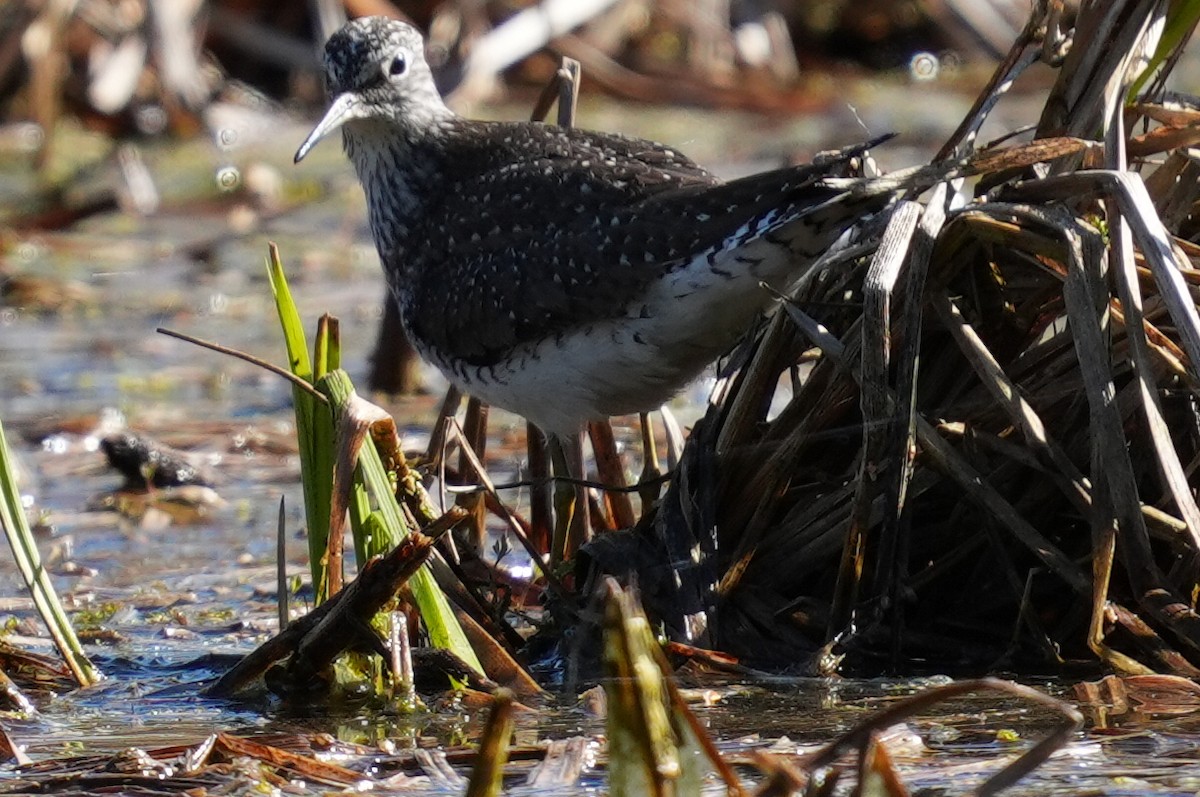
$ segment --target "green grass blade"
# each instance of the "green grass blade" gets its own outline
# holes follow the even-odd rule
[[[314,510],[322,512],[323,521],[317,536],[320,542],[319,551],[313,550],[317,546],[310,534],[310,554],[313,559],[320,559],[320,567],[314,567],[314,583],[320,586],[316,593],[318,602],[329,598],[327,585],[331,576],[327,571],[330,563],[327,559],[328,554],[329,532],[333,522],[332,513],[334,464],[337,458],[337,432],[334,427],[334,414],[328,405],[312,401],[313,407],[312,448],[314,463],[314,478],[320,481],[320,494],[317,499],[322,502],[328,500],[328,504],[320,503]],[[330,325],[330,317],[326,314],[319,318],[313,344],[313,357],[311,381],[314,386],[319,386],[323,377],[331,368],[330,361],[331,339],[337,335],[336,325]],[[337,583],[344,583],[345,572],[336,573]],[[318,568],[323,576],[319,582],[315,580]],[[326,459],[330,463],[328,473],[323,469]]]
[[[387,545],[394,538],[379,512],[372,511],[368,492],[365,485],[361,461],[356,466],[348,507],[357,567],[361,569],[368,560],[374,556],[384,553],[395,544]]]
[[[283,268],[278,249],[272,244],[269,250],[268,275],[280,322],[284,333],[289,362],[289,367],[293,374],[311,382],[313,377],[313,371],[307,348],[302,322],[290,291]]]
[[[341,368],[340,353],[340,325],[337,318],[328,314],[323,314],[318,322],[318,330],[314,344],[314,384],[327,373]]]
[[[484,674],[485,670],[468,641],[446,597],[434,579],[428,567],[424,565],[409,581],[422,621],[425,625],[431,643],[436,647],[448,650],[473,667],[476,671]]]
[[[332,416],[327,407],[299,388],[292,387],[307,525],[310,567],[318,601],[325,599],[326,572],[324,559],[328,540],[332,495],[332,479],[334,458]],[[299,377],[312,383],[314,375],[302,322],[288,286],[278,249],[271,244],[268,262],[268,276],[284,336],[290,371]]]
[[[293,391],[309,539],[309,548],[314,585],[326,584],[323,564],[327,544],[332,501],[332,483],[335,458],[334,409],[295,387]],[[354,393],[349,377],[339,369],[340,347],[335,324],[323,323],[313,352],[319,360],[316,371],[309,356],[302,323],[289,290],[277,249],[272,245],[268,262],[268,275],[284,335],[290,369],[296,375],[317,385],[336,407],[343,407]],[[355,548],[360,567],[368,557],[389,550],[410,532],[405,517],[394,497],[393,487],[373,442],[366,441],[361,449],[350,505],[351,524],[355,531]],[[459,624],[448,601],[426,567],[421,569],[409,583],[432,644],[454,653],[481,672],[482,667]],[[319,371],[323,374],[318,381],[314,378]]]
[[[394,495],[394,488],[373,441],[368,437],[361,446],[356,476],[361,474],[361,483],[376,509],[368,515],[361,514],[367,506],[365,500],[352,495],[350,502],[351,522],[357,533],[369,534],[369,539],[356,539],[356,552],[360,548],[371,555],[391,549],[410,532],[409,524]],[[450,651],[482,673],[483,668],[467,639],[447,599],[425,565],[408,582],[432,645]],[[340,412],[353,395],[353,386],[347,374],[340,370],[331,372],[319,382],[323,393],[329,396],[336,412]],[[372,522],[371,517],[377,517],[383,523]]]
[[[313,346],[313,373],[311,381],[315,384],[330,370],[329,359],[329,332],[328,315],[323,315],[319,320]]]
[[[0,422],[0,524],[13,552],[14,559],[30,592],[35,606],[46,625],[55,643],[77,682],[82,686],[90,686],[103,679],[103,675],[90,661],[80,644],[42,565],[37,547],[25,516],[2,424]]]

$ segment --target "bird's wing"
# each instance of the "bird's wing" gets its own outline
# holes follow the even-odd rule
[[[671,270],[757,236],[767,235],[847,194],[844,188],[823,187],[819,179],[837,171],[837,164],[791,168],[753,175],[723,184],[670,149],[646,142],[596,134],[586,148],[577,141],[559,151],[550,143],[521,158],[505,153],[502,166],[480,170],[448,186],[426,215],[432,225],[459,231],[452,239],[433,229],[425,230],[420,268],[412,270],[419,281],[410,294],[420,311],[407,314],[414,333],[438,347],[453,350],[474,366],[492,365],[514,347],[626,314],[646,292],[649,284]],[[853,221],[850,217],[829,239],[830,243]]]

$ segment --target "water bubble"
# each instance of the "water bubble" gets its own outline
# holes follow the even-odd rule
[[[16,246],[14,253],[15,259],[23,263],[30,263],[38,259],[42,256],[42,248],[38,243],[31,241],[23,241]]]
[[[351,249],[351,261],[356,268],[361,267],[371,267],[375,266],[376,256],[376,251],[373,247],[364,245],[354,245]]]
[[[226,166],[218,170],[216,174],[216,180],[219,188],[223,191],[232,191],[238,187],[241,181],[241,175],[237,167],[231,166]]]
[[[222,315],[229,309],[229,297],[223,293],[214,293],[209,298],[209,309],[212,314],[217,315]]]
[[[734,32],[734,42],[741,59],[751,66],[757,68],[766,65],[772,56],[772,45],[771,36],[765,24],[759,21],[740,24]]]
[[[932,53],[926,52],[918,52],[913,55],[909,64],[909,71],[914,80],[925,82],[936,79],[940,69],[940,63],[938,57]]]
[[[29,153],[38,151],[43,145],[45,138],[45,134],[43,129],[40,125],[34,124],[24,124],[19,127],[18,132],[18,147],[23,152]]]
[[[162,107],[155,105],[148,105],[138,108],[135,114],[135,125],[141,134],[150,135],[156,135],[161,133],[166,129],[168,122],[167,114]]]

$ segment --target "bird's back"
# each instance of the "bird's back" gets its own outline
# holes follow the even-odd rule
[[[436,156],[445,159],[414,218],[393,287],[404,305],[412,334],[425,347],[451,353],[472,366],[489,366],[504,358],[515,347],[627,314],[654,284],[698,259],[713,260],[726,248],[785,227],[845,192],[819,184],[831,167],[801,167],[776,170],[725,183],[674,150],[660,144],[608,134],[523,123],[467,123],[446,133]],[[831,242],[827,229],[816,237],[822,250]]]

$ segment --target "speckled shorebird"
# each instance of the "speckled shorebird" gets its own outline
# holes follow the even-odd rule
[[[452,113],[436,90],[419,31],[398,21],[373,16],[352,21],[333,35],[325,47],[324,62],[331,107],[296,153],[299,162],[322,137],[341,127],[345,149],[366,192],[370,225],[391,292],[417,350],[465,392],[522,415],[552,434],[573,435],[586,420],[653,409],[668,399],[732,344],[772,299],[759,282],[783,286],[794,280],[856,220],[890,203],[896,185],[831,178],[861,147],[818,165],[781,169],[723,183],[671,147],[623,136],[533,123],[471,121]]]

